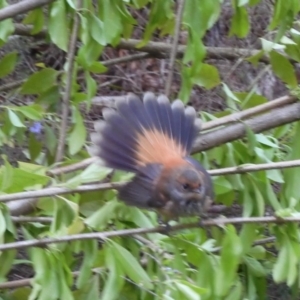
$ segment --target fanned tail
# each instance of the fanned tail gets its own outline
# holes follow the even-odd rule
[[[139,172],[140,168],[150,164],[165,164],[170,161],[181,160],[190,153],[193,141],[197,133],[200,129],[195,110],[191,106],[185,109],[183,104],[180,100],[176,100],[171,105],[167,96],[159,96],[157,99],[153,93],[146,93],[143,102],[136,96],[132,95],[128,96],[126,100],[117,101],[117,111],[109,110],[105,110],[103,114],[105,121],[102,121],[95,126],[96,131],[92,136],[92,140],[95,144],[93,153],[104,161],[106,165],[112,168],[135,172]]]

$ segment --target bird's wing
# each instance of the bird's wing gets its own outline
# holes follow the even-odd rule
[[[152,164],[141,168],[139,172],[133,179],[132,181],[128,183],[123,187],[119,191],[119,195],[120,199],[124,201],[125,203],[129,205],[147,209],[151,208],[155,208],[152,203],[157,203],[156,206],[161,206],[155,199],[155,187],[160,174],[162,168],[161,165]]]

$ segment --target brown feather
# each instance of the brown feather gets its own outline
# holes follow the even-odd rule
[[[185,150],[182,146],[167,135],[160,131],[156,129],[150,130],[144,130],[144,132],[138,134],[137,142],[138,146],[136,153],[136,157],[138,165],[145,165],[151,163],[157,163],[165,165],[169,163],[170,161],[174,162],[179,161],[183,161],[183,157],[187,154]]]

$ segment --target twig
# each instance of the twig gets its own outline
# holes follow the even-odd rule
[[[101,63],[105,66],[109,66],[123,63],[128,62],[139,60],[146,58],[151,57],[150,54],[146,53],[137,53],[139,54],[135,54],[122,57],[118,58],[111,59],[106,61],[101,61]]]
[[[14,249],[21,249],[38,246],[44,246],[50,244],[57,243],[61,243],[81,240],[85,240],[96,239],[104,240],[115,237],[121,237],[138,235],[143,234],[156,233],[160,233],[164,234],[166,231],[165,227],[160,226],[153,228],[142,228],[121,230],[117,231],[99,232],[76,234],[68,236],[64,236],[55,238],[46,238],[14,242],[0,245],[0,251],[4,251]],[[264,217],[253,217],[245,218],[241,217],[237,218],[219,218],[215,219],[203,220],[200,226],[199,222],[193,223],[183,224],[179,224],[174,226],[170,226],[168,229],[169,232],[179,231],[185,229],[197,228],[201,226],[222,226],[228,224],[232,224],[263,223],[274,223],[278,224],[291,223],[296,223],[300,222],[300,217],[295,217],[279,218],[271,216]]]
[[[293,160],[289,161],[277,162],[272,163],[258,164],[247,164],[234,167],[231,167],[213,170],[209,170],[210,175],[213,176],[233,174],[239,174],[243,173],[260,171],[265,170],[279,169],[296,167],[300,167],[300,160]]]
[[[76,163],[66,166],[56,168],[48,171],[47,174],[48,175],[53,176],[73,172],[77,170],[82,169],[97,161],[97,158],[95,157],[90,157],[92,158],[85,159],[80,162]]]
[[[6,19],[11,18],[19,14],[25,13],[32,10],[50,3],[54,1],[55,0],[26,0],[8,6],[0,10],[0,21],[2,21]]]
[[[240,121],[258,114],[261,114],[269,110],[276,108],[281,107],[285,105],[293,103],[297,101],[297,98],[293,96],[285,96],[278,98],[270,101],[270,102],[256,106],[252,108],[247,109],[224,117],[204,123],[203,123],[202,127],[202,131],[208,130],[224,125]]]
[[[126,40],[122,38],[117,48],[122,49],[134,50],[142,52],[146,52],[151,54],[155,57],[165,57],[165,55],[170,53],[173,45],[163,42],[150,42],[146,45],[142,47],[136,47],[140,44],[141,40],[134,39],[130,39]],[[223,59],[234,60],[238,59],[242,57],[247,57],[256,55],[260,53],[261,49],[254,50],[243,48],[217,47],[206,47],[207,54],[205,59]],[[186,45],[178,45],[177,57],[182,57],[186,50]],[[268,55],[264,55],[258,60],[265,63],[270,63]],[[292,63],[296,63],[296,61],[286,56]]]
[[[253,245],[264,245],[269,243],[273,243],[277,240],[276,239],[275,237],[266,237],[268,238],[261,239],[254,242]]]
[[[8,91],[9,90],[20,87],[26,80],[21,80],[17,81],[10,83],[5,84],[0,87],[0,92]]]
[[[178,41],[179,41],[180,30],[182,18],[185,2],[185,0],[179,0],[178,3],[177,13],[176,18],[176,23],[171,52],[170,57],[170,63],[168,76],[166,82],[165,92],[166,96],[169,96],[171,91],[171,87],[173,78],[173,73],[175,64],[175,60],[177,56]]]
[[[27,216],[29,217],[23,216],[18,216],[20,217],[14,216],[11,217],[11,218],[13,222],[18,223],[36,222],[43,223],[51,223],[53,219],[54,218],[48,217],[33,217]]]
[[[114,183],[103,183],[87,185],[81,185],[74,189],[70,189],[63,187],[54,187],[46,188],[41,190],[33,191],[29,191],[12,194],[1,195],[0,198],[0,202],[7,202],[16,200],[20,200],[32,198],[37,198],[42,197],[53,196],[71,193],[81,193],[99,190],[116,189],[117,189],[124,185],[124,183],[122,182],[116,182]]]
[[[77,37],[79,29],[80,21],[80,17],[76,10],[75,12],[73,28],[70,39],[68,49],[68,58],[67,56],[68,66],[66,84],[66,89],[64,95],[63,94],[62,107],[61,124],[59,132],[59,137],[58,144],[55,161],[58,162],[62,160],[64,156],[64,152],[68,126],[69,104],[71,93],[73,77],[73,72],[76,48]],[[80,9],[82,5],[82,0],[77,0],[77,9]]]
[[[31,286],[31,283],[34,278],[27,278],[25,279],[17,280],[5,282],[4,283],[0,283],[0,289],[12,289],[27,286]],[[72,276],[75,278],[79,276],[80,272],[78,271],[74,271],[73,273],[72,271]],[[95,273],[99,270],[96,268],[91,270],[93,271],[91,272]]]

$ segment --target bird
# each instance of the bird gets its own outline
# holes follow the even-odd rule
[[[211,177],[205,168],[196,160],[190,156],[193,142],[201,127],[201,121],[197,116],[195,109],[189,105],[186,109],[181,100],[175,100],[171,104],[167,96],[161,95],[157,97],[151,92],[146,92],[142,100],[134,94],[130,94],[122,100],[116,101],[116,110],[107,108],[102,111],[104,120],[96,121],[95,130],[91,136],[93,154],[101,159],[104,165],[110,168],[134,173],[135,175],[131,181],[119,189],[119,198],[128,205],[150,210],[154,210],[165,220],[176,220],[180,217],[195,216],[205,216],[214,199],[214,192]]]

